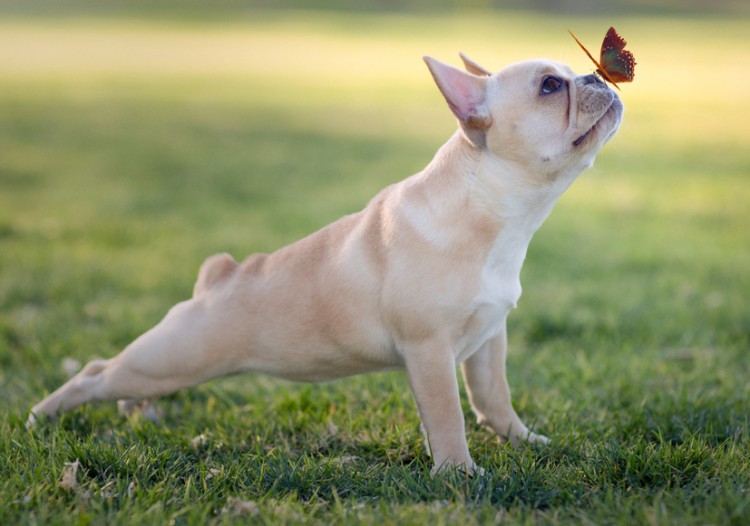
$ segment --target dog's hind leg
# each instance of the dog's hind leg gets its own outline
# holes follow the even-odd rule
[[[161,396],[186,388],[231,371],[231,365],[216,359],[210,351],[214,333],[221,329],[211,319],[216,319],[202,301],[188,300],[173,307],[162,321],[137,339],[113,359],[92,361],[66,383],[39,403],[34,406],[29,417],[29,426],[39,417],[54,417],[61,413],[93,401],[136,400]]]
[[[231,276],[238,264],[227,254],[218,254],[207,259],[201,268],[192,299],[181,303],[172,308],[161,322],[138,338],[117,356],[109,360],[94,360],[61,387],[32,408],[27,425],[33,425],[38,417],[53,417],[92,401],[122,401],[120,408],[126,410],[133,406],[130,402],[165,395],[232,371],[231,364],[216,359],[222,353],[211,353],[215,334],[222,332],[221,317],[207,307],[203,297],[211,288]]]

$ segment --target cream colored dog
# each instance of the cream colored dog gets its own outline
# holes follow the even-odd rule
[[[162,321],[112,359],[91,361],[82,371],[32,409],[28,424],[92,401],[138,400],[167,394],[224,375],[252,370],[301,381],[323,381],[364,372],[403,368],[407,373],[436,469],[453,465],[472,472],[476,467],[467,446],[455,367],[460,363],[473,409],[481,423],[514,442],[548,440],[528,430],[513,410],[506,374],[506,317],[521,295],[519,276],[530,240],[562,193],[584,169],[592,165],[596,153],[619,128],[623,106],[615,93],[593,75],[577,76],[565,65],[545,60],[516,63],[493,75],[463,56],[467,73],[425,56],[428,67],[460,126],[423,171],[383,190],[360,212],[346,216],[317,232],[272,254],[256,254],[239,264],[226,254],[213,255],[201,267],[192,298],[173,307]]]

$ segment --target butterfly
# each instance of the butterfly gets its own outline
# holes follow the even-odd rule
[[[614,27],[610,27],[606,34],[602,43],[599,62],[598,62],[569,29],[568,31],[575,40],[597,67],[596,73],[619,89],[616,82],[632,82],[634,75],[634,68],[636,64],[633,54],[629,51],[624,49],[627,43],[617,32]]]

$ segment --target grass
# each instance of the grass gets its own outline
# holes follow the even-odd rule
[[[621,90],[627,113],[623,130],[564,197],[532,243],[523,275],[524,296],[509,320],[512,349],[508,364],[516,408],[526,421],[553,439],[552,446],[511,449],[474,424],[467,404],[467,431],[473,456],[488,472],[484,478],[431,477],[411,396],[402,374],[376,374],[319,385],[294,384],[256,375],[219,380],[160,401],[161,420],[119,417],[113,404],[87,406],[31,433],[22,427],[28,408],[65,379],[62,360],[112,356],[190,293],[198,266],[208,254],[226,249],[238,256],[275,249],[365,204],[377,190],[422,168],[455,126],[418,57],[427,52],[452,63],[461,49],[490,67],[539,55],[570,62],[580,72],[591,68],[565,31],[567,26],[594,48],[610,21],[512,13],[439,15],[260,12],[234,20],[7,17],[0,19],[0,391],[6,409],[0,417],[0,523],[170,523],[481,524],[745,524],[750,520],[749,373],[750,324],[747,225],[750,220],[747,81],[748,20],[714,18],[669,20],[626,17],[613,22],[629,40],[638,62],[636,81]],[[75,485],[62,484],[67,462],[80,461]]]

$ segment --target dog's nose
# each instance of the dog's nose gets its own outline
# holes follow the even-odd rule
[[[599,77],[598,75],[594,74],[590,74],[582,77],[582,84],[585,85],[597,83],[599,83],[603,84],[603,82]]]

